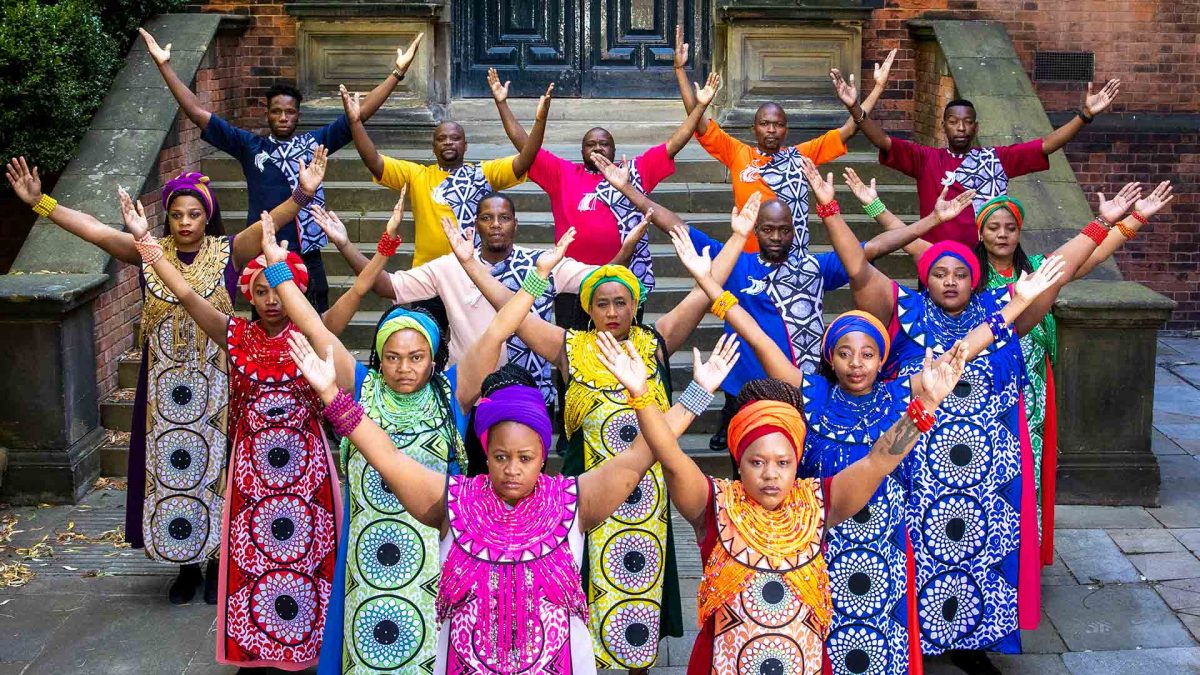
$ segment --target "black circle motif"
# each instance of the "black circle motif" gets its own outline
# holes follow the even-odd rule
[[[296,600],[290,595],[280,595],[275,600],[274,604],[275,610],[278,616],[286,621],[290,621],[296,617],[299,611],[299,606]]]
[[[642,500],[643,494],[642,488],[639,483],[631,493],[624,502],[627,504],[636,504]]]
[[[870,664],[870,658],[866,651],[859,649],[853,649],[845,654],[844,663],[847,671],[853,673],[862,673],[866,671]]]
[[[395,543],[387,542],[380,546],[376,551],[376,559],[382,565],[388,567],[394,567],[400,560],[401,556],[401,552],[399,548]]]
[[[287,448],[281,447],[274,447],[269,450],[267,459],[270,465],[277,469],[285,467],[290,460],[291,453]]]
[[[945,528],[947,538],[953,541],[957,542],[962,540],[966,533],[966,523],[964,519],[960,518],[951,518],[946,524]]]
[[[177,405],[184,406],[188,405],[191,401],[193,397],[193,393],[190,387],[181,384],[174,387],[171,392],[172,399]]]
[[[863,507],[860,511],[855,514],[852,518],[856,523],[865,524],[870,521],[872,514],[870,504]]]
[[[391,620],[384,620],[375,625],[373,633],[376,641],[384,645],[390,645],[396,642],[399,636],[399,630],[397,625]]]
[[[638,435],[638,427],[631,425],[624,425],[619,430],[620,439],[626,443],[633,443],[636,439]]]
[[[784,675],[785,671],[784,664],[778,658],[767,658],[760,664],[759,671],[760,675]]]
[[[638,551],[633,551],[629,551],[624,555],[622,563],[626,570],[635,574],[645,569],[646,561],[645,555]]]
[[[948,622],[953,622],[957,614],[959,602],[957,597],[949,597],[942,603],[941,611],[943,619]]]
[[[954,387],[953,392],[954,396],[961,398],[965,398],[969,397],[972,389],[972,385],[971,382],[965,379],[961,379]]]
[[[646,644],[649,639],[650,633],[648,626],[641,623],[630,623],[625,630],[625,636],[626,642],[634,647],[640,647]]]
[[[956,444],[949,451],[949,458],[952,463],[957,466],[962,467],[968,466],[971,461],[973,453],[972,449],[967,444]]]
[[[776,580],[772,580],[763,585],[762,592],[762,596],[765,601],[773,605],[777,604],[783,600],[785,595],[785,589],[782,583]]]
[[[179,541],[187,540],[191,535],[193,527],[190,521],[182,517],[178,517],[171,520],[168,526],[168,531],[171,537]]]
[[[178,470],[186,470],[192,464],[192,457],[190,452],[186,449],[182,448],[178,448],[171,453],[170,458],[171,465]]]
[[[849,577],[848,584],[848,589],[855,595],[865,595],[871,590],[871,580],[869,575],[863,572],[855,572]]]
[[[291,538],[295,531],[295,524],[290,518],[284,517],[280,517],[273,520],[271,527],[273,537],[278,541],[285,541]]]

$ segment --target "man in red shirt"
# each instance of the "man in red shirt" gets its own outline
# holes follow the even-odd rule
[[[944,186],[950,186],[950,199],[968,189],[975,189],[974,208],[965,210],[957,217],[930,230],[923,238],[932,243],[951,239],[973,248],[979,239],[974,221],[976,209],[989,199],[1007,192],[1009,179],[1050,168],[1048,156],[1064,146],[1095,116],[1108,108],[1119,91],[1120,80],[1112,79],[1098,92],[1093,94],[1090,82],[1083,105],[1074,118],[1043,138],[1006,146],[974,147],[978,127],[975,108],[970,101],[961,99],[951,101],[944,110],[942,125],[948,144],[948,148],[934,148],[884,135],[881,142],[871,139],[879,149],[880,163],[917,179],[920,213],[922,217],[929,214]]]

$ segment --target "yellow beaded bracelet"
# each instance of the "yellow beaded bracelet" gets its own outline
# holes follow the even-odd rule
[[[713,303],[711,307],[711,313],[715,315],[718,319],[724,320],[728,310],[738,303],[737,298],[729,291],[724,291]]]
[[[43,194],[37,204],[33,205],[33,211],[41,217],[48,217],[52,211],[56,208],[57,202],[54,198],[46,194]]]
[[[646,392],[639,396],[634,396],[627,391],[627,404],[634,410],[641,410],[655,404],[655,397],[653,391],[648,388]]]

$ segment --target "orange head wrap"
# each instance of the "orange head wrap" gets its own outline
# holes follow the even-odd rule
[[[806,435],[806,427],[801,413],[794,406],[778,401],[766,399],[751,402],[743,406],[734,416],[730,422],[727,433],[728,446],[735,462],[739,462],[749,444],[758,438],[776,432],[784,434],[792,445],[797,461],[801,456]]]

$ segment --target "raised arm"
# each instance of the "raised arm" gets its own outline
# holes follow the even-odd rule
[[[555,83],[550,83],[545,93],[540,99],[535,114],[535,121],[532,129],[513,164],[513,171],[516,176],[520,177],[526,174],[535,160],[542,146],[545,132],[545,128]]]
[[[126,263],[140,265],[142,260],[134,245],[134,238],[131,234],[106,225],[87,213],[74,210],[53,201],[42,208],[50,208],[47,218],[63,229],[100,248],[113,257]],[[31,208],[37,207],[43,198],[38,167],[30,169],[24,157],[10,159],[6,167],[6,177],[17,197]]]
[[[368,266],[369,260],[355,244],[349,240],[347,229],[336,213],[326,210],[319,206],[313,205],[310,210],[313,217],[357,276]],[[387,271],[381,268],[372,282],[371,290],[381,297],[394,300],[394,291]],[[401,187],[401,199],[397,201],[387,225],[391,227],[393,218],[402,217],[403,207],[403,197],[407,189],[407,185]]]
[[[507,102],[510,81],[501,83],[497,72],[494,67],[488,69],[488,81],[505,133],[516,150],[522,151],[528,139],[528,135],[526,131],[517,119]]]
[[[410,43],[407,49],[397,47],[397,55],[393,69],[384,80],[371,91],[362,101],[360,109],[360,119],[365,124],[380,108],[404,77],[416,55],[417,50],[423,39],[423,33],[419,33]]]
[[[659,229],[668,234],[676,228],[689,226],[678,215],[653,201],[650,197],[639,190],[630,182],[631,163],[623,156],[621,163],[614,163],[602,154],[593,152],[591,157],[596,167],[600,169],[606,181],[619,191]]]
[[[865,506],[885,477],[895,469],[919,439],[921,433],[911,415],[905,414],[877,440],[868,454],[834,476],[831,481],[829,500],[829,515],[825,523],[826,530],[857,514]],[[913,395],[927,414],[932,415],[945,397],[957,383],[965,367],[966,357],[961,341],[950,350],[948,358],[934,362],[931,349],[926,351],[924,368],[920,376],[921,385]]]
[[[302,158],[299,162],[298,189],[310,199],[315,195],[323,180],[327,164],[327,149],[322,145],[318,145],[313,151],[313,161],[306,165]],[[261,221],[257,221],[234,236],[232,244],[232,254],[235,265],[239,270],[261,253]],[[270,214],[274,222],[289,222],[297,217],[302,207],[294,197],[290,197],[282,203],[271,210]]]
[[[361,119],[360,95],[356,93],[351,95],[343,85],[339,85],[339,90],[356,149],[361,159],[376,180],[382,177],[384,169],[384,161],[370,137],[366,131]]]
[[[830,70],[830,77],[838,96],[845,106],[850,114],[850,119],[838,131],[844,142],[850,138],[856,130],[861,130],[866,137],[877,147],[889,142],[888,136],[876,122],[868,116],[871,107],[883,90],[878,79],[875,88],[868,100],[861,105],[858,100],[858,90],[854,83],[854,75],[851,73],[849,84],[844,80],[839,70],[835,68]]]
[[[888,209],[879,198],[876,186],[876,181],[873,177],[868,185],[862,181],[853,168],[847,167],[843,170],[843,177],[846,184],[865,209],[870,208],[878,211],[874,217],[877,223],[886,231],[903,229],[907,226],[902,220]],[[932,244],[919,237],[902,248],[915,260]],[[878,199],[878,204],[872,207]]]
[[[669,156],[673,158],[685,147],[705,115],[707,109],[720,85],[720,74],[713,72],[708,75],[705,87],[700,88],[698,84],[694,85],[697,91],[694,97],[695,104],[688,111],[688,115],[667,141],[666,150]]]
[[[1026,314],[1039,311],[1033,305],[1052,288],[1056,289],[1059,281],[1068,278],[1065,273],[1066,264],[1061,257],[1052,256],[1047,258],[1041,267],[1031,275],[1023,271],[1012,287],[1012,296],[1008,304],[1000,310],[999,314],[1005,327],[1011,325],[1018,336],[1023,335],[1021,326],[1027,326],[1026,333],[1039,323],[1044,313],[1038,315],[1036,320],[1025,319]],[[962,341],[967,360],[973,359],[996,340],[995,330],[990,323],[985,322],[972,329]]]
[[[608,263],[624,266],[628,266],[634,255],[638,244],[645,235],[650,223],[651,212],[644,214],[642,220],[630,230],[628,234],[623,238],[621,247]]]
[[[1087,90],[1082,108],[1078,112],[1076,116],[1053,131],[1042,140],[1042,150],[1044,155],[1049,155],[1063,147],[1081,131],[1084,125],[1091,122],[1094,116],[1106,111],[1119,92],[1120,79],[1110,79],[1099,92],[1092,93],[1092,82],[1088,83]]]
[[[172,44],[168,44],[164,47],[158,45],[157,41],[143,28],[138,28],[139,32],[143,38],[150,56],[157,66],[169,90],[186,116],[202,130],[206,129],[212,113],[203,107],[198,98],[178,76],[170,64]]]
[[[1149,196],[1136,201],[1130,216],[1120,221],[1117,227],[1112,228],[1104,241],[1075,272],[1072,279],[1080,279],[1109,257],[1144,226],[1152,216],[1173,199],[1171,181],[1160,182]]]
[[[444,499],[446,475],[427,468],[397,449],[391,438],[363,413],[360,420],[347,437],[379,473],[405,509],[424,525],[440,530],[445,530],[446,508]],[[291,355],[308,382],[327,407],[340,393],[332,346],[326,346],[324,359],[319,357],[305,337],[290,333],[289,340]],[[342,390],[342,396],[349,396]]]
[[[675,34],[674,63],[674,71],[682,100],[686,113],[690,116],[697,104],[696,91],[685,70],[689,54],[689,44],[684,41],[684,32],[682,24],[677,24]],[[707,131],[707,121],[703,113],[697,120],[695,127],[695,132],[702,135]]]
[[[387,276],[384,267],[389,258],[394,255],[402,240],[398,233],[400,225],[403,220],[404,204],[407,187],[404,185],[376,249],[376,253],[365,267],[358,272],[351,288],[340,297],[336,303],[325,312],[322,318],[326,327],[332,334],[340,336],[359,308],[362,298],[375,287],[379,285],[381,278],[386,284]]]
[[[119,193],[122,215],[131,240],[135,240],[139,249],[138,260],[148,262],[167,288],[194,319],[198,327],[216,343],[225,349],[229,317],[211,304],[191,287],[178,269],[173,264],[166,260],[161,246],[157,240],[150,236],[148,224],[141,203],[133,201],[125,190],[120,188]]]

